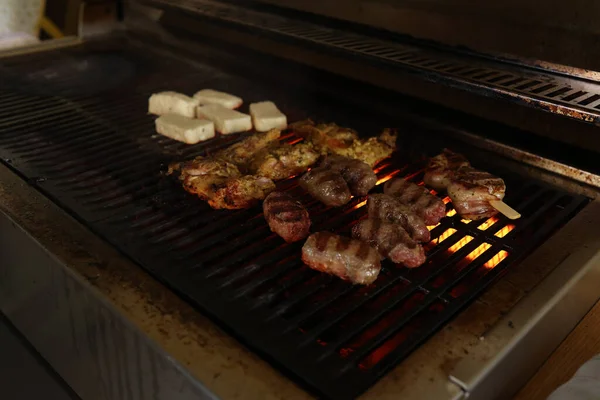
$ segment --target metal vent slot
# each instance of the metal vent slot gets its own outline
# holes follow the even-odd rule
[[[538,88],[532,89],[532,93],[539,94],[540,94],[556,87],[556,85],[554,84],[547,84],[543,86]]]
[[[537,85],[541,83],[542,82],[536,81],[530,81],[516,87],[517,90],[523,90]]]
[[[571,101],[579,98],[584,95],[588,94],[587,92],[583,91],[579,91],[577,92],[563,98],[563,99],[561,100],[570,102]]]
[[[600,100],[600,96],[599,94],[595,94],[593,95],[580,101],[579,104],[586,105],[588,105],[597,101]]]
[[[564,87],[559,89],[545,95],[547,97],[555,97],[561,95],[570,91],[571,89],[572,88]]]

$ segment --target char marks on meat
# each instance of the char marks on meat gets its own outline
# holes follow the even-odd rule
[[[398,199],[404,204],[408,205],[416,214],[422,218],[427,225],[436,225],[445,215],[446,207],[442,200],[431,194],[427,188],[418,185],[401,178],[397,178],[389,181],[384,185],[384,193],[392,196]]]
[[[452,180],[455,172],[460,168],[470,166],[469,162],[463,155],[444,149],[442,153],[430,159],[424,175],[424,183],[430,187],[439,191],[445,190]]]
[[[369,219],[380,219],[389,222],[399,224],[408,232],[413,239],[419,242],[428,242],[430,239],[430,233],[425,223],[422,218],[415,214],[411,208],[392,196],[385,194],[370,194],[367,201],[368,215]]]
[[[357,159],[353,159],[337,155],[330,155],[324,160],[320,166],[321,167],[333,170],[340,173],[348,185],[349,188],[352,195],[359,196],[364,196],[377,184],[377,177],[370,166],[364,162]]]
[[[490,205],[490,201],[495,200],[502,200],[505,194],[506,186],[502,179],[487,172],[481,171],[471,167],[463,167],[456,172],[452,181],[447,188],[447,192],[450,197],[457,212],[464,218],[475,220],[486,218],[496,215],[498,211]]]
[[[347,184],[339,172],[326,168],[318,167],[311,170],[302,176],[300,180],[300,185],[316,199],[329,206],[340,206],[349,202],[351,198],[351,194]]]
[[[289,194],[281,192],[271,192],[265,199],[263,203],[263,210],[265,218],[271,230],[280,236],[289,243],[301,240],[308,236],[311,223],[308,211],[305,208],[300,202],[293,199]]]
[[[302,261],[311,268],[328,274],[335,275],[344,280],[350,281],[355,284],[370,284],[375,281],[381,269],[380,256],[378,252],[366,242],[341,236],[328,232],[318,232],[309,236],[302,249]]]
[[[311,144],[307,143],[300,143],[293,145],[285,143],[275,143],[257,152],[248,165],[248,171],[254,175],[263,176],[275,180],[281,180],[304,172],[318,160],[320,155],[313,148]]]
[[[376,219],[366,219],[355,225],[352,230],[352,238],[363,240],[370,244],[377,249],[382,256],[389,259],[393,262],[411,268],[417,267],[421,265],[425,262],[426,258],[423,247],[411,238],[409,234],[400,225]]]

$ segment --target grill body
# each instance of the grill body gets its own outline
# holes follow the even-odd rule
[[[498,314],[491,317],[492,325],[499,324],[501,313],[511,311],[525,295],[542,281],[565,260],[552,253],[549,265],[534,267],[543,257],[530,255],[544,243],[579,228],[581,243],[587,243],[591,223],[599,218],[592,188],[573,187],[568,181],[539,171],[535,172],[483,149],[479,145],[432,121],[390,113],[375,101],[389,101],[388,108],[396,106],[391,93],[374,88],[361,91],[359,100],[342,97],[350,81],[319,72],[290,81],[290,73],[308,71],[282,62],[267,67],[251,58],[240,67],[219,68],[222,57],[218,51],[190,61],[131,36],[95,40],[78,47],[4,59],[0,64],[5,79],[0,86],[0,151],[4,164],[101,238],[234,337],[312,393],[331,398],[354,398],[384,377],[367,395],[376,395],[402,367],[405,371],[419,346],[449,333],[438,331],[459,315],[472,315],[486,300]],[[287,245],[268,230],[259,208],[242,211],[216,211],[184,192],[175,181],[161,173],[170,162],[214,152],[238,139],[227,137],[190,147],[153,134],[153,119],[146,114],[148,95],[165,89],[191,93],[197,87],[209,87],[236,93],[249,102],[267,99],[275,101],[291,120],[308,117],[354,127],[368,135],[389,124],[402,127],[400,151],[376,169],[381,182],[396,176],[421,181],[424,156],[434,154],[449,145],[466,154],[474,164],[504,177],[508,185],[507,201],[525,216],[515,224],[501,217],[473,223],[459,219],[448,204],[448,218],[431,230],[433,241],[426,245],[429,261],[419,269],[407,270],[387,264],[375,285],[359,288],[303,267],[298,255],[301,244]],[[328,209],[311,200],[298,189],[294,178],[279,182],[280,188],[292,192],[308,204],[315,230],[333,230],[345,234],[364,214],[364,199],[357,198],[341,209]],[[471,343],[460,343],[465,355],[452,354],[457,348],[448,345],[447,364],[433,364],[427,368],[454,382],[446,397],[472,391],[483,370],[466,360]],[[586,272],[591,255],[586,253],[577,266],[564,267],[573,276]],[[480,316],[467,331],[480,332],[488,316]],[[576,241],[561,250],[578,255]],[[514,337],[514,333],[489,344],[491,348]],[[525,334],[528,315],[523,315],[519,332]],[[209,395],[193,386],[188,395]],[[481,295],[503,275],[502,283]],[[548,242],[535,253],[550,252]],[[590,298],[581,299],[582,312]],[[188,382],[183,374],[173,379]],[[292,131],[283,140],[294,139]],[[507,276],[517,277],[514,285]]]

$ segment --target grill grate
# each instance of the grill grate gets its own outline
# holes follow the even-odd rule
[[[14,78],[0,83],[0,157],[63,207],[254,350],[320,395],[338,398],[354,398],[405,357],[508,268],[514,268],[522,258],[585,205],[586,199],[523,177],[503,174],[509,189],[506,200],[526,217],[513,223],[501,216],[478,222],[462,221],[448,204],[448,217],[431,229],[433,240],[426,245],[428,260],[424,266],[409,271],[386,263],[378,280],[371,286],[359,288],[309,269],[300,262],[299,254],[302,243],[287,244],[270,232],[259,209],[232,211],[215,211],[182,190],[179,185],[157,171],[171,160],[208,153],[237,139],[228,137],[190,147],[153,134],[153,119],[146,115],[147,97],[154,92],[167,89],[186,91],[203,86],[234,92],[249,101],[272,99],[293,119],[301,115],[290,104],[306,106],[313,116],[346,123],[342,116],[354,115],[369,119],[368,111],[347,108],[341,100],[333,105],[308,92],[305,98],[290,99],[290,92],[265,86],[206,67],[202,69],[152,55],[151,50],[126,46],[127,51],[76,49],[57,51],[49,64],[47,55],[33,55],[0,61],[2,73]],[[329,230],[348,233],[353,224],[365,216],[364,198],[356,198],[343,208],[331,209],[317,203],[300,190],[294,178],[279,182],[280,188],[291,191],[309,207],[315,230]],[[87,79],[85,70],[67,76],[49,73],[88,60],[117,62],[115,85],[76,86]],[[378,166],[379,186],[393,176],[405,176],[419,183],[423,166],[408,163],[403,155],[397,155]],[[46,65],[46,74],[39,73],[33,65]],[[102,80],[97,68],[91,68],[95,80]]]
[[[483,59],[467,58],[432,49],[426,49],[396,41],[380,39],[361,34],[315,24],[262,11],[257,11],[230,4],[219,3],[209,0],[146,0],[146,2],[159,7],[169,7],[190,12],[202,17],[234,24],[238,26],[249,27],[253,30],[318,46],[329,51],[334,50],[346,55],[360,55],[368,57],[370,62],[379,61],[396,67],[411,68],[424,72],[423,77],[439,83],[446,80],[469,90],[480,91],[487,95],[499,95],[510,101],[521,100],[521,105],[534,106],[560,115],[600,124],[600,106],[596,100],[600,92],[598,83],[532,68],[522,68]],[[475,62],[477,69],[473,71]]]

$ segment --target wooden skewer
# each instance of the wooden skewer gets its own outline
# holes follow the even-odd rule
[[[512,220],[513,220],[517,219],[521,217],[521,214],[519,213],[511,207],[502,201],[500,200],[493,200],[489,202],[492,207],[493,207],[508,218]]]

